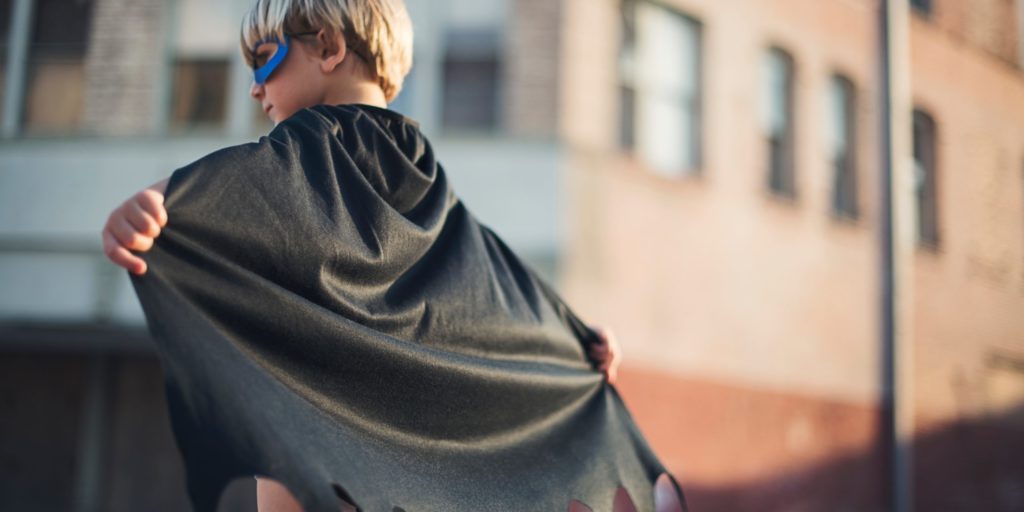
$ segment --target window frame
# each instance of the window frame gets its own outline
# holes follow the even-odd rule
[[[937,250],[942,245],[939,198],[940,184],[939,176],[938,141],[939,135],[938,124],[932,114],[924,108],[914,107],[912,115],[913,134],[912,139],[912,147],[915,170],[915,210],[917,217],[915,229],[917,246],[929,250]],[[923,177],[917,173],[921,168],[924,172]],[[922,161],[921,156],[928,159]]]
[[[20,60],[14,63],[19,69],[11,69],[11,62],[5,62],[5,73],[21,83],[10,92],[5,86],[4,94],[16,94],[16,111],[11,113],[16,121],[12,132],[5,135],[40,139],[74,137],[88,134],[88,128],[82,124],[88,98],[85,97],[90,43],[96,13],[97,1],[90,0],[77,8],[86,10],[83,16],[72,17],[83,24],[72,30],[55,30],[54,23],[41,20],[43,14],[63,13],[67,8],[54,2],[47,3],[43,0],[29,0],[26,4],[29,12],[25,14],[15,12],[18,2],[11,2],[9,35],[12,40],[17,36],[25,39],[11,45],[24,44],[24,54]],[[70,122],[51,125],[46,122],[47,116],[37,119],[32,118],[32,106],[50,105],[52,101],[34,96],[40,91],[35,79],[45,75],[42,70],[53,72],[78,74],[82,77],[77,88],[69,95],[58,95],[60,99],[77,98],[74,105],[75,111],[57,117]],[[29,21],[21,30],[13,25],[20,21]],[[40,37],[56,37],[57,41],[42,41]],[[28,19],[20,18],[18,14],[27,15]]]
[[[679,107],[679,115],[684,125],[688,124],[691,129],[689,140],[682,142],[689,146],[687,154],[689,161],[683,162],[680,168],[671,170],[664,169],[656,170],[659,175],[677,177],[698,177],[704,175],[706,135],[704,127],[704,108],[706,101],[706,91],[704,80],[706,75],[705,50],[705,28],[700,19],[672,6],[654,0],[621,0],[620,6],[621,34],[619,48],[618,79],[619,101],[619,131],[617,135],[617,143],[621,151],[640,161],[644,161],[640,146],[639,106],[644,95],[652,95],[662,100],[671,98]],[[648,5],[680,20],[692,31],[695,47],[690,49],[694,52],[693,69],[687,70],[693,77],[692,92],[681,89],[673,94],[655,94],[649,88],[639,87],[635,64],[637,53],[637,13],[640,5]],[[646,165],[654,165],[645,161]]]
[[[843,105],[843,119],[846,151],[840,160],[829,147],[829,166],[832,184],[830,211],[834,217],[852,220],[858,219],[860,214],[859,200],[858,143],[858,133],[859,121],[857,113],[858,91],[857,86],[847,74],[837,71],[832,74],[829,81],[829,126],[837,126],[832,116],[836,114],[835,99],[832,95],[841,88],[845,94]]]
[[[797,109],[796,86],[798,70],[796,60],[792,53],[778,45],[767,46],[764,55],[764,73],[761,84],[766,95],[763,100],[767,102],[763,107],[765,115],[762,135],[765,141],[767,164],[765,176],[767,190],[775,196],[795,201],[798,197],[796,140],[797,136]],[[781,110],[784,116],[784,126],[782,135],[773,134],[773,124],[772,113],[775,109],[774,102],[777,96],[774,89],[774,76],[770,74],[770,60],[774,57],[778,57],[780,62],[785,65],[784,92],[782,96],[785,104]]]
[[[932,0],[908,0],[912,11],[917,13],[926,18],[929,18],[932,14],[934,9],[934,5]]]
[[[503,33],[500,27],[484,25],[477,27],[449,27],[442,38],[441,55],[439,70],[441,89],[438,94],[440,98],[438,124],[444,134],[459,136],[468,135],[473,136],[477,135],[492,136],[503,131],[502,109],[504,98],[503,77],[505,62]],[[451,66],[459,63],[481,66],[493,66],[493,83],[490,92],[489,112],[484,116],[482,124],[478,125],[470,123],[464,124],[447,109],[456,96],[449,87]],[[479,44],[464,44],[474,39]]]
[[[167,105],[166,122],[166,129],[169,134],[176,135],[184,135],[196,133],[206,133],[221,134],[226,131],[229,121],[231,96],[232,74],[232,62],[230,56],[191,56],[184,53],[173,56],[168,65],[170,82],[168,88],[170,95]],[[184,99],[182,92],[178,89],[182,67],[189,65],[199,67],[207,66],[211,67],[216,66],[221,67],[220,71],[223,75],[222,89],[220,93],[221,111],[218,118],[214,120],[184,120],[178,119],[179,102]],[[199,77],[202,78],[202,71],[198,70]]]

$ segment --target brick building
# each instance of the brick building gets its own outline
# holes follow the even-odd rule
[[[395,108],[421,121],[466,204],[563,290],[573,307],[590,321],[615,328],[627,353],[619,389],[654,448],[683,484],[693,510],[882,510],[886,483],[879,445],[880,343],[877,1],[862,0],[406,0],[416,27],[416,65]],[[0,416],[0,510],[180,510],[185,506],[180,464],[168,430],[160,375],[126,276],[103,259],[97,234],[108,212],[131,193],[215,148],[251,140],[270,128],[246,93],[250,79],[234,45],[245,0],[13,0],[0,3]],[[909,0],[913,5],[911,44],[919,248],[915,254],[914,491],[917,510],[1020,510],[1024,505],[1024,434],[1024,2],[1017,0]],[[252,482],[239,481],[224,499],[223,510],[251,510]]]
[[[564,1],[560,133],[567,147],[570,205],[562,285],[578,311],[617,328],[628,357],[621,389],[652,445],[682,480],[694,510],[883,510],[887,483],[881,443],[879,402],[882,392],[880,205],[878,2],[865,0],[713,0],[620,1],[568,0]],[[1024,258],[1024,98],[1023,3],[1001,0],[912,1],[911,42],[917,235],[914,287],[913,389],[913,495],[917,510],[1018,510],[1024,507]]]

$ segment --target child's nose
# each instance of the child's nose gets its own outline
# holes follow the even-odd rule
[[[250,86],[250,95],[255,99],[260,99],[263,93],[263,86],[254,82]]]

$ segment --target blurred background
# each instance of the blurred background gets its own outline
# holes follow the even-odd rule
[[[653,448],[683,486],[693,511],[1023,511],[1024,507],[1024,0],[907,0],[909,101],[896,103],[909,141],[893,159],[913,159],[908,208],[913,214],[910,252],[886,281],[885,119],[879,0],[406,0],[416,29],[415,66],[393,108],[419,121],[465,203],[558,288],[583,318],[617,332],[626,354],[618,388]],[[216,148],[255,140],[272,128],[248,93],[251,75],[237,51],[239,24],[249,0],[0,0],[0,511],[187,511],[182,468],[166,416],[162,375],[126,272],[105,261],[98,236],[108,213],[130,195]],[[253,481],[240,478],[223,496],[221,511],[254,511]],[[902,286],[899,336],[888,330],[887,290],[892,281]]]

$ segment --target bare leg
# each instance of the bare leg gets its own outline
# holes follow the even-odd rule
[[[301,505],[286,487],[274,479],[263,477],[257,479],[257,500],[258,512],[304,512]],[[657,512],[682,512],[682,507],[678,500],[675,488],[669,478],[667,474],[662,474],[657,480],[654,491],[655,495],[655,508]],[[627,498],[620,500],[617,492],[616,501],[616,510],[629,510],[633,507],[631,501]],[[569,512],[589,512],[589,508],[573,499],[569,507]],[[355,507],[342,500],[341,508],[342,512],[356,512]]]
[[[276,480],[266,477],[256,478],[257,482],[256,490],[257,500],[257,507],[259,512],[303,512],[303,508],[286,487]]]
[[[654,491],[655,497],[655,508],[656,512],[683,512],[682,506],[679,501],[676,489],[667,473],[662,473],[657,480]]]
[[[257,508],[258,512],[305,512],[301,505],[287,488],[278,481],[268,477],[258,477],[256,489],[257,499]],[[340,510],[343,512],[358,512],[354,506],[340,498]]]

